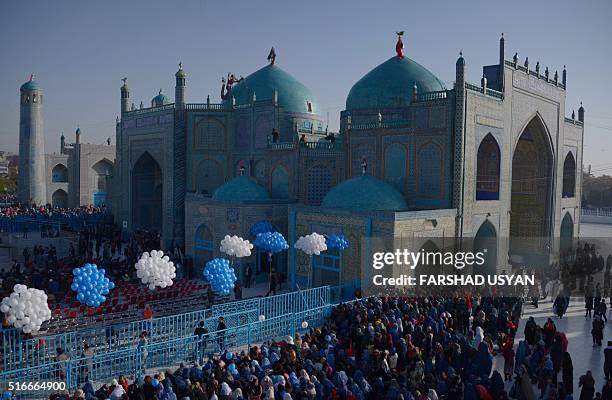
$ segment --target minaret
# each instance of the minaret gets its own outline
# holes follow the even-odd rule
[[[185,104],[186,75],[186,74],[182,67],[182,62],[179,62],[179,69],[175,75],[176,79],[175,92],[175,107],[180,109],[184,108]]]
[[[75,142],[77,145],[80,144],[81,131],[80,128],[77,128],[75,132]]]
[[[122,78],[123,84],[120,89],[121,91],[121,114],[126,113],[129,109],[129,90],[127,84],[127,78]]]
[[[584,116],[585,110],[582,104],[582,102],[580,102],[580,106],[578,110],[578,120],[583,123],[584,123]]]
[[[455,130],[454,157],[453,168],[454,172],[453,189],[453,207],[457,209],[457,219],[455,227],[455,234],[458,238],[463,236],[463,195],[464,167],[463,163],[464,159],[465,111],[466,95],[465,80],[466,64],[461,51],[456,62],[456,75],[454,88],[455,94]]]
[[[504,88],[505,84],[504,81],[505,59],[505,42],[504,35],[502,32],[501,37],[499,43],[499,74],[498,78],[499,84],[498,90],[501,92],[504,92]]]
[[[43,93],[42,89],[34,79],[34,75],[31,75],[30,80],[22,85],[20,89],[20,125],[19,148],[19,194],[18,199],[21,204],[28,204],[46,205],[46,193],[45,155],[44,144],[43,119],[42,111]]]
[[[60,138],[60,154],[64,154],[65,146],[65,137],[63,131]]]

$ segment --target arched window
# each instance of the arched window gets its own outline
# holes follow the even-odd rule
[[[562,198],[571,198],[575,197],[576,168],[576,163],[573,155],[570,151],[566,157],[564,162],[563,171],[563,175]]]
[[[438,146],[432,143],[429,143],[421,148],[418,154],[419,191],[420,195],[430,197],[439,197],[441,193],[443,177],[442,174],[442,161],[441,152]]]
[[[52,170],[52,182],[55,183],[63,183],[68,182],[68,170],[66,166],[62,164],[57,164]]]
[[[57,189],[52,195],[52,205],[53,207],[66,208],[68,205],[68,197],[67,193],[63,190],[61,189]]]
[[[566,258],[571,254],[570,252],[572,248],[574,226],[572,218],[569,212],[567,212],[562,220],[560,230],[560,254],[562,259]]]
[[[281,166],[277,166],[273,171],[271,177],[271,194],[272,198],[279,199],[289,199],[289,176],[285,168]]]
[[[495,274],[497,267],[497,234],[494,226],[487,220],[485,220],[478,230],[474,238],[474,254],[481,253],[484,255],[484,263],[477,268],[481,273],[491,275]]]
[[[384,180],[395,187],[399,191],[404,194],[405,190],[406,173],[407,163],[407,152],[405,146],[396,143],[390,145],[385,149],[384,170]]]
[[[478,149],[477,159],[476,200],[499,200],[500,167],[500,149],[494,137],[490,133],[485,136]]]

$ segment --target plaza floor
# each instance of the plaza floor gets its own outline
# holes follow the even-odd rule
[[[558,331],[565,332],[569,342],[568,350],[572,358],[574,370],[574,399],[579,396],[578,378],[589,370],[593,373],[596,391],[600,391],[604,384],[603,365],[604,361],[603,350],[606,346],[608,340],[612,340],[612,312],[608,311],[608,322],[604,330],[604,339],[602,347],[593,347],[591,332],[592,318],[585,318],[584,300],[580,298],[572,298],[566,314],[562,319],[553,316],[552,305],[552,300],[541,301],[537,309],[529,304],[525,306],[515,342],[518,346],[519,340],[525,339],[523,334],[525,323],[531,315],[539,326],[543,326],[548,317],[552,317]],[[499,355],[494,358],[494,367],[503,374],[503,357]],[[539,391],[535,392],[539,395]]]

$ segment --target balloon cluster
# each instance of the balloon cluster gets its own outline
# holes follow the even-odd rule
[[[235,285],[236,277],[234,271],[230,266],[229,260],[221,258],[216,258],[206,263],[206,266],[203,272],[204,278],[211,284],[213,291],[221,295],[228,295]]]
[[[97,307],[104,302],[109,291],[115,287],[115,284],[106,277],[104,269],[100,269],[94,264],[86,264],[82,267],[73,269],[74,278],[71,289],[77,293],[77,300],[83,304],[86,304],[91,307]]]
[[[256,237],[254,244],[264,250],[271,253],[277,253],[288,249],[289,247],[285,239],[281,233],[277,232],[266,232],[262,233],[259,233]]]
[[[267,221],[260,221],[254,224],[253,224],[250,230],[250,233],[254,236],[256,236],[261,233],[272,232],[276,231],[275,230],[271,223]]]
[[[150,254],[148,252],[144,252],[139,260],[135,265],[138,278],[140,278],[142,283],[148,286],[151,291],[158,287],[164,288],[173,284],[173,280],[176,276],[176,269],[173,262],[169,261],[169,257],[164,255],[163,251],[152,250]]]
[[[0,304],[0,309],[6,316],[6,320],[16,328],[23,329],[23,333],[30,333],[37,332],[43,323],[51,318],[51,312],[47,303],[47,296],[44,291],[38,289],[30,288],[22,284],[16,284],[13,289],[14,290],[9,297],[5,297]]]
[[[225,235],[224,239],[221,242],[220,251],[232,257],[242,258],[243,257],[247,257],[251,255],[251,250],[253,249],[253,245],[247,240],[235,235],[233,236]]]
[[[326,239],[326,243],[328,248],[330,249],[334,249],[345,250],[349,245],[348,241],[345,237],[344,235],[328,235]]]
[[[323,251],[327,250],[327,246],[326,244],[325,237],[315,232],[305,236],[301,236],[294,245],[295,248],[301,250],[309,255],[319,255]]]

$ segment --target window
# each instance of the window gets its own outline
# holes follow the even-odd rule
[[[500,160],[500,152],[499,147],[494,137],[490,133],[485,136],[478,149],[477,159],[476,200],[499,200]]]
[[[331,188],[332,180],[332,174],[329,168],[324,165],[315,165],[308,170],[308,194],[307,199],[310,204],[320,204],[323,198]]]
[[[575,197],[576,166],[576,163],[573,155],[570,151],[566,157],[564,162],[563,173],[563,183],[562,198],[571,198]]]

